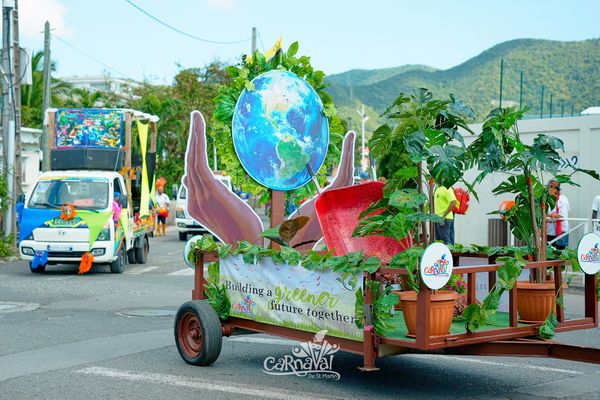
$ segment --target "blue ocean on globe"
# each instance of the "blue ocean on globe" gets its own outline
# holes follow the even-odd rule
[[[324,114],[322,102],[315,90],[304,80],[294,74],[287,71],[273,70],[260,75],[253,79],[254,90],[244,90],[239,98],[234,111],[232,130],[234,146],[238,157],[247,173],[260,184],[275,190],[291,190],[306,184],[311,178],[306,166],[308,162],[314,172],[318,171],[325,159],[329,141],[329,132],[328,121]]]

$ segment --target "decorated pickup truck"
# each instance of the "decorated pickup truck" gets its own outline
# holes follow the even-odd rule
[[[121,273],[127,263],[146,263],[149,251],[149,236],[154,230],[154,215],[151,205],[150,183],[154,180],[157,117],[130,110],[84,109],[59,109],[49,111],[53,133],[50,140],[51,156],[51,170],[42,174],[32,190],[19,207],[19,251],[22,259],[29,261],[30,270],[35,273],[43,273],[48,265],[59,264],[79,264],[79,273],[87,273],[94,264],[108,264],[112,273]],[[139,155],[132,157],[132,120],[136,121],[135,134],[139,142]],[[150,148],[147,152],[149,131],[151,132]]]

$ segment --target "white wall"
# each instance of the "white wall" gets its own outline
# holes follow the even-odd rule
[[[531,144],[536,135],[542,133],[558,137],[564,142],[565,150],[562,158],[577,161],[576,165],[580,168],[589,169],[600,171],[600,115],[590,115],[588,116],[523,120],[517,125],[524,141]],[[492,189],[505,180],[508,175],[502,174],[494,174],[487,177],[476,189],[479,196],[479,203],[472,197],[467,215],[460,215],[455,217],[455,232],[456,242],[466,244],[474,243],[483,244],[488,244],[488,219],[498,217],[486,214],[497,209],[501,201],[514,197],[506,195],[497,197],[492,194]],[[581,187],[563,185],[561,192],[569,199],[571,207],[570,217],[591,218],[591,206],[593,198],[600,193],[600,182],[584,174],[574,174],[574,179]],[[571,246],[576,245],[580,234],[574,233],[570,237]],[[468,172],[465,176],[468,181],[472,180],[478,172],[474,170]],[[472,130],[477,133],[481,132],[482,123],[470,126]],[[465,139],[468,146],[475,138],[466,134]]]

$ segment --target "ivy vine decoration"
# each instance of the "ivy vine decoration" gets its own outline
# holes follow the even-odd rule
[[[324,80],[325,72],[314,69],[308,56],[297,56],[299,46],[297,42],[293,42],[286,52],[280,51],[268,61],[263,54],[257,51],[253,55],[251,60],[244,56],[239,64],[227,67],[227,71],[232,78],[231,84],[219,86],[218,94],[214,100],[216,107],[211,121],[212,125],[208,133],[213,139],[223,167],[231,177],[233,185],[246,192],[256,195],[261,195],[259,199],[260,204],[264,204],[270,200],[270,192],[263,186],[250,177],[243,168],[235,152],[232,135],[232,119],[237,101],[243,90],[254,90],[253,79],[263,73],[273,70],[283,70],[291,72],[304,79],[312,86],[321,99],[324,107],[324,113],[329,122],[330,138],[328,151],[323,165],[317,173],[317,178],[320,185],[325,185],[326,181],[325,173],[339,161],[341,144],[343,139],[344,128],[340,120],[336,115],[336,109],[331,97],[325,91],[326,85]],[[312,197],[316,192],[315,185],[311,182],[306,185],[289,193],[289,198],[296,204],[303,198]]]
[[[203,235],[200,239],[192,243],[191,250],[186,256],[190,261],[195,263],[198,251],[217,252],[220,258],[231,256],[242,256],[244,263],[254,263],[267,256],[276,264],[300,265],[304,268],[311,271],[331,271],[339,273],[338,281],[347,289],[354,290],[359,283],[359,276],[363,273],[374,273],[381,267],[381,261],[376,257],[365,258],[362,252],[353,252],[343,256],[334,256],[330,253],[322,253],[314,251],[309,251],[303,254],[291,247],[283,246],[279,249],[268,248],[241,241],[234,245],[216,243],[211,235]],[[390,287],[385,288],[377,281],[369,281],[373,292],[374,315],[373,324],[378,335],[383,336],[395,327],[391,310],[399,301],[397,294],[393,293]],[[209,277],[205,292],[211,304],[221,319],[225,319],[229,316],[230,304],[224,287],[218,285],[219,279],[218,262],[209,264]],[[355,309],[357,326],[361,327],[364,316],[363,306],[364,302],[362,288],[358,288],[356,296]]]

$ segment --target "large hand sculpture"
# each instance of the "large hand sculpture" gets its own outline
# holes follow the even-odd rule
[[[337,174],[332,183],[325,188],[322,192],[329,190],[352,185],[354,177],[354,148],[356,135],[354,131],[349,131],[345,137],[343,143],[340,163]],[[305,203],[288,218],[295,218],[301,216],[305,216],[309,217],[308,223],[295,236],[291,244],[292,246],[298,243],[316,241],[322,238],[323,236],[317,217],[314,204],[317,197],[317,195]],[[298,247],[298,249],[310,249],[315,243],[309,243]]]
[[[187,210],[189,215],[225,243],[233,244],[237,241],[245,240],[253,244],[263,244],[264,240],[260,233],[264,230],[259,217],[251,207],[236,195],[230,191],[219,181],[215,177],[209,166],[207,157],[206,146],[205,121],[201,113],[197,111],[191,112],[190,131],[186,153],[185,175],[183,180],[188,192]]]

